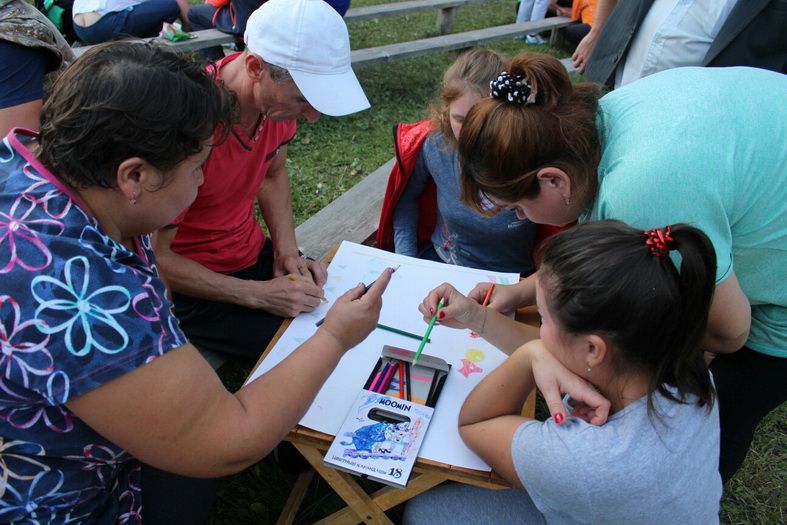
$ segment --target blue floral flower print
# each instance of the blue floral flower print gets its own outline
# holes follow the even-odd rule
[[[41,321],[31,320],[20,323],[21,317],[20,307],[17,301],[7,295],[0,295],[0,373],[7,379],[18,382],[28,387],[30,375],[45,376],[53,371],[53,359],[47,348],[49,336],[37,329]]]
[[[47,215],[54,219],[61,220],[73,209],[80,211],[80,214],[87,220],[91,220],[81,209],[73,205],[73,201],[69,198],[64,198],[63,192],[57,187],[51,187],[42,192],[45,186],[52,186],[52,183],[35,170],[32,165],[28,164],[23,166],[22,171],[27,178],[34,182],[21,192],[21,196],[30,202],[40,205]]]
[[[32,523],[49,522],[54,522],[54,518],[61,513],[66,514],[79,499],[80,492],[76,491],[60,492],[64,479],[63,473],[59,471],[50,470],[40,472],[29,485],[27,493],[20,493],[12,486],[8,486],[5,496],[0,502],[0,522],[13,522],[19,519],[28,518],[33,518]]]
[[[130,490],[126,490],[120,495],[119,504],[127,509],[122,512],[118,518],[118,524],[124,525],[127,524],[143,524],[141,507],[137,502],[137,497],[141,496],[141,492],[135,492]]]
[[[36,460],[34,456],[43,456],[46,452],[40,444],[18,440],[6,441],[4,437],[0,434],[0,499],[4,498],[9,479],[28,481],[33,480],[41,471],[50,470],[48,466]]]
[[[58,235],[64,231],[64,225],[60,222],[49,219],[28,219],[37,204],[20,197],[13,203],[8,213],[0,211],[0,274],[9,272],[17,265],[29,271],[38,271],[48,266],[52,260],[51,253],[38,235],[42,233]]]
[[[121,513],[118,519],[118,524],[142,524],[141,499],[141,486],[140,482],[141,472],[141,466],[136,465],[129,474],[128,484],[128,488],[120,494],[119,503]]]
[[[131,459],[131,456],[122,450],[118,452],[106,446],[95,444],[91,444],[84,447],[82,456],[63,456],[67,459],[77,461],[83,464],[82,471],[95,471],[100,488],[111,488],[111,484],[115,482],[113,475],[118,467]]]
[[[64,267],[64,283],[49,276],[38,276],[31,281],[31,291],[39,305],[35,313],[36,318],[48,318],[53,325],[39,327],[43,332],[51,335],[63,331],[67,350],[75,356],[87,356],[94,347],[102,353],[113,354],[123,351],[127,347],[129,340],[128,334],[115,318],[113,314],[121,314],[130,308],[131,300],[129,292],[121,286],[110,285],[91,290],[89,261],[84,256],[77,256],[67,261]],[[63,321],[55,324],[56,319]]]
[[[0,163],[6,163],[12,161],[15,157],[15,151],[10,145],[7,137],[0,141]]]
[[[139,316],[147,321],[154,322],[160,321],[160,312],[164,306],[164,302],[154,288],[152,278],[146,275],[145,282],[142,286],[144,290],[138,294],[133,298],[132,303],[134,310]]]
[[[129,269],[124,260],[133,257],[126,248],[107,235],[99,231],[96,226],[91,225],[84,227],[81,233],[79,241],[81,245],[97,254],[104,259],[108,267],[113,271],[117,273],[124,273]],[[120,265],[115,263],[121,262]]]
[[[16,429],[30,429],[40,421],[51,431],[61,433],[69,432],[73,429],[74,423],[70,412],[63,406],[68,397],[68,377],[61,372],[56,372],[47,379],[47,391],[45,395],[39,395],[11,381],[0,381],[0,389],[2,401],[0,405],[0,418]]]

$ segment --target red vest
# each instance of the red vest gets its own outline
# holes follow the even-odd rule
[[[411,176],[423,142],[432,129],[431,121],[425,120],[415,123],[401,123],[394,126],[394,141],[396,161],[390,173],[382,207],[378,229],[376,247],[394,252],[393,218],[398,202]],[[430,178],[419,200],[419,220],[417,230],[418,247],[419,251],[430,242],[437,222],[437,213],[436,190],[434,183]],[[537,231],[532,254],[536,267],[538,263],[538,253],[543,242],[549,237],[564,230],[563,226],[539,225]]]
[[[401,123],[394,126],[394,142],[396,161],[390,173],[381,211],[380,221],[378,226],[376,246],[379,248],[394,252],[393,218],[398,202],[407,184],[412,173],[422,145],[426,137],[432,129],[430,121],[426,120],[415,123]],[[437,221],[437,214],[436,191],[434,183],[430,178],[419,200],[419,219],[417,231],[418,244],[419,250],[429,243]]]

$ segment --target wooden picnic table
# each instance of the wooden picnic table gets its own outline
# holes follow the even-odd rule
[[[284,439],[291,442],[314,469],[299,476],[276,525],[287,525],[292,523],[315,472],[319,474],[343,500],[348,506],[316,523],[323,524],[355,524],[360,523],[394,525],[384,512],[446,481],[453,481],[484,488],[499,489],[511,488],[508,482],[493,471],[481,471],[418,458],[413,469],[413,473],[406,487],[402,489],[386,486],[368,495],[359,484],[356,477],[323,464],[323,459],[335,436],[297,425]],[[287,320],[280,327],[251,372],[251,377],[289,326],[291,320]],[[537,327],[538,317],[534,307],[528,307],[517,312],[516,319]],[[533,418],[535,413],[535,392],[531,392],[523,407],[522,415]],[[325,256],[326,265],[333,258],[339,246],[335,244]]]

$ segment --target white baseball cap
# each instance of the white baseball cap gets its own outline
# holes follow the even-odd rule
[[[350,45],[348,32],[343,19],[329,4],[322,0],[268,0],[249,17],[244,37],[245,43],[249,51],[260,56],[264,61],[287,70],[309,104],[321,113],[331,116],[342,116],[369,108],[370,104],[351,67]]]

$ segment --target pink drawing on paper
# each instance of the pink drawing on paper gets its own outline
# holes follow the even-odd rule
[[[485,354],[481,350],[475,349],[470,349],[465,353],[465,357],[461,359],[462,366],[458,371],[467,379],[471,374],[483,372],[483,369],[475,363],[482,362],[485,358]]]

